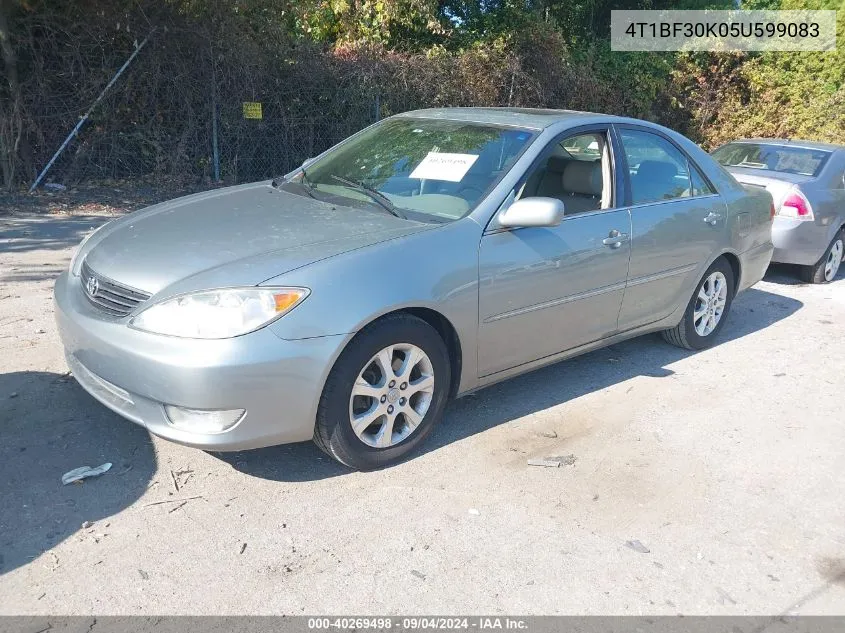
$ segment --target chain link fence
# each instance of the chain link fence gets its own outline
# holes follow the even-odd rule
[[[226,90],[224,95],[215,94],[215,86],[209,84],[206,101],[198,107],[187,107],[175,116],[156,116],[147,125],[125,124],[121,115],[128,107],[126,94],[119,86],[99,104],[97,110],[51,167],[44,182],[76,182],[91,180],[155,177],[234,184],[278,176],[294,169],[310,158],[381,118],[379,95],[362,95],[352,102],[337,103],[302,87],[295,100],[267,98],[252,91]],[[74,108],[71,114],[50,113],[33,119],[37,128],[45,130],[36,162],[43,165],[61,142],[60,132],[67,132],[69,124],[83,115],[81,108]],[[328,116],[339,107],[344,111],[340,116]]]
[[[366,100],[351,107],[347,115],[340,120],[329,121],[322,112],[307,106],[294,110],[281,108],[278,103],[257,101],[224,101],[217,110],[217,135],[218,165],[214,165],[214,126],[212,120],[211,131],[212,155],[209,173],[221,181],[235,183],[252,181],[284,174],[298,167],[305,160],[316,155],[378,119],[378,98],[373,98],[368,104]]]
[[[148,13],[128,14],[104,4],[99,12],[71,1],[65,6],[44,5],[39,12],[20,12],[13,24],[19,82],[0,82],[0,164],[6,187],[32,183],[92,105],[90,114],[49,169],[44,182],[74,183],[108,179],[144,179],[178,181],[188,184],[241,183],[288,173],[307,159],[380,118],[379,79],[387,76],[378,55],[364,60],[340,56],[313,43],[293,40],[284,25],[270,20],[247,20],[229,11],[223,2],[209,15],[186,15],[173,4],[147,4]],[[134,52],[138,52],[115,82],[114,76]]]
[[[563,59],[566,51],[557,34],[536,32],[522,48],[483,44],[459,51],[433,49],[425,53],[399,53],[364,44],[328,48],[292,36],[289,27],[275,18],[243,15],[224,2],[208,5],[210,13],[190,13],[179,3],[146,2],[132,5],[93,0],[100,10],[94,11],[85,3],[70,0],[66,3],[40,3],[38,11],[16,13],[12,24],[19,82],[0,85],[0,165],[6,186],[30,185],[133,52],[138,54],[94,109],[44,179],[69,185],[106,179],[141,179],[187,185],[248,182],[287,173],[306,160],[382,117],[422,107],[459,106],[547,106],[620,111],[628,109],[625,89],[596,81],[592,74],[568,63],[549,64],[550,59]]]

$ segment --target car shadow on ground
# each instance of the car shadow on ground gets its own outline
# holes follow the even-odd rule
[[[46,215],[42,217],[29,215],[30,216],[0,216],[0,253],[20,253],[39,250],[59,250],[72,247],[79,243],[85,235],[113,218],[113,216],[66,216]]]
[[[474,395],[456,400],[448,405],[444,419],[422,446],[409,459],[413,458],[510,421],[566,402],[587,394],[638,376],[667,377],[675,373],[667,366],[694,353],[674,347],[664,342],[659,335],[647,335],[546,367],[481,390]],[[269,480],[290,481],[316,480],[345,474],[350,471],[323,454],[312,442],[233,453],[215,453],[216,457],[228,463],[241,472]],[[717,345],[724,345],[765,328],[793,314],[804,305],[795,299],[753,288],[737,296]]]
[[[80,216],[66,217],[49,215],[44,217],[34,216],[0,216],[0,257],[47,250],[59,251],[68,249],[80,243],[85,236],[113,217],[107,216]],[[17,282],[37,282],[55,279],[66,269],[71,255],[68,250],[67,261],[49,263],[40,261],[34,257],[24,261],[17,261],[10,267],[0,265],[0,278],[4,283]]]
[[[149,435],[140,427],[124,420],[95,401],[69,376],[50,372],[20,371],[0,375],[0,521],[0,575],[27,564],[69,537],[96,538],[103,530],[103,521],[124,510],[143,495],[156,469],[156,458]],[[98,466],[106,462],[114,464],[109,472],[78,484],[63,485],[61,479],[64,473],[80,466]],[[86,520],[96,524],[90,529],[81,529]],[[55,557],[45,559],[45,565],[56,565]]]
[[[765,281],[775,283],[780,285],[803,286],[813,285],[803,281],[801,274],[801,266],[790,264],[773,263],[769,267],[764,278]],[[845,265],[841,265],[838,273],[831,283],[835,283],[839,281],[845,280]]]

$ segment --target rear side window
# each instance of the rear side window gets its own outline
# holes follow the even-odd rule
[[[686,157],[672,144],[658,135],[643,131],[624,129],[621,132],[622,143],[628,164],[632,194],[632,204],[639,204],[674,199],[703,194],[697,193],[690,175],[690,168]],[[698,188],[700,192],[712,193],[703,178],[698,175]]]
[[[728,167],[738,167],[804,175],[809,176],[818,176],[832,152],[821,150],[764,143],[729,143],[713,151],[712,155],[722,165]]]
[[[716,192],[713,189],[704,179],[696,167],[690,166],[690,172],[692,188],[692,196],[710,195]]]

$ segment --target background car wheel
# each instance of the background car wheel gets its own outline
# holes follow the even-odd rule
[[[338,461],[350,467],[365,470],[386,466],[404,457],[424,441],[441,417],[450,391],[451,374],[447,348],[437,331],[426,322],[412,315],[398,314],[383,318],[359,333],[342,353],[329,375],[318,408],[314,440],[321,449]]]
[[[691,350],[699,350],[711,346],[724,325],[734,296],[735,280],[732,268],[724,257],[720,257],[710,266],[697,286],[681,321],[676,327],[662,332],[663,338],[668,342],[679,347]]]
[[[817,284],[828,283],[835,278],[845,255],[845,231],[840,230],[834,238],[822,257],[815,265],[803,267],[801,273],[804,282]]]

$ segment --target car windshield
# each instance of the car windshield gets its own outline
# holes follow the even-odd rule
[[[724,166],[740,167],[811,176],[818,176],[831,152],[821,150],[780,145],[751,143],[729,143],[715,150],[712,154],[717,161]]]
[[[533,139],[533,133],[527,130],[468,122],[430,119],[401,118],[386,120],[356,136],[298,171],[283,186],[288,190],[326,200],[341,198],[337,203],[379,206],[387,212],[417,220],[440,222],[455,220],[468,214],[509,169]]]

